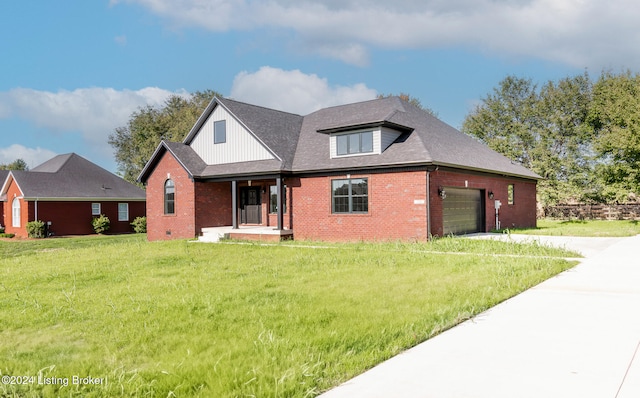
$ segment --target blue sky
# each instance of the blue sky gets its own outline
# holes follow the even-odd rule
[[[441,119],[459,129],[466,114],[507,75],[530,78],[539,84],[588,71],[595,79],[603,69],[640,71],[639,21],[640,9],[632,0],[396,0],[324,0],[94,0],[26,1],[3,2],[0,8],[0,164],[23,158],[31,168],[57,154],[75,152],[114,172],[117,168],[107,137],[118,127],[125,125],[132,112],[145,105],[161,106],[168,95],[211,89],[238,100],[305,115],[322,107],[374,98],[377,94],[408,93],[438,113]]]

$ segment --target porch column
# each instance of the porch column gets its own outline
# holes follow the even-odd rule
[[[237,183],[236,179],[231,181],[232,199],[232,228],[234,229],[238,229],[237,211],[238,207],[237,190]]]
[[[283,186],[282,181],[282,177],[278,176],[276,179],[277,197],[277,230],[283,230],[283,194],[282,190]]]

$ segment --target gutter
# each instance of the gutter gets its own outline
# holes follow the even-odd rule
[[[139,202],[146,201],[146,198],[111,198],[89,197],[31,197],[21,197],[26,201],[35,201],[36,203],[39,201],[53,201],[58,202],[63,201],[78,202],[83,201],[106,202]]]

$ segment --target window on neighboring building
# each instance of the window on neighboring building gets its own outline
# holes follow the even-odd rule
[[[127,203],[118,203],[118,221],[129,221],[129,204]]]
[[[21,222],[20,218],[21,214],[21,206],[20,201],[18,198],[14,198],[12,204],[12,226],[15,227],[19,227],[21,226]]]
[[[368,178],[355,178],[353,179],[348,179],[332,180],[332,213],[368,213]]]
[[[337,135],[336,140],[337,156],[363,153],[368,153],[373,152],[373,131],[367,131],[366,132],[362,132],[347,134]]]
[[[513,184],[509,184],[508,187],[508,203],[509,205],[513,205],[514,203],[514,186]]]
[[[226,120],[223,120],[219,121],[215,121],[214,124],[214,144],[223,143],[227,142],[226,141]]]
[[[270,213],[277,213],[277,186],[271,186],[269,187],[270,195]],[[286,213],[286,185],[284,185],[283,190],[283,195],[282,199],[283,207],[283,213]]]
[[[173,180],[169,179],[165,181],[164,192],[164,214],[175,214],[175,186]]]
[[[101,204],[99,203],[93,203],[91,204],[92,208],[92,216],[99,216],[101,213]]]

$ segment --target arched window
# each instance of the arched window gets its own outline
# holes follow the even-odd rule
[[[171,179],[167,179],[165,183],[164,188],[164,214],[175,214],[175,187],[174,183]]]
[[[19,198],[17,198],[17,197],[13,199],[12,206],[12,226],[15,227],[20,227],[21,225],[21,219],[20,221],[21,213],[21,206]]]

